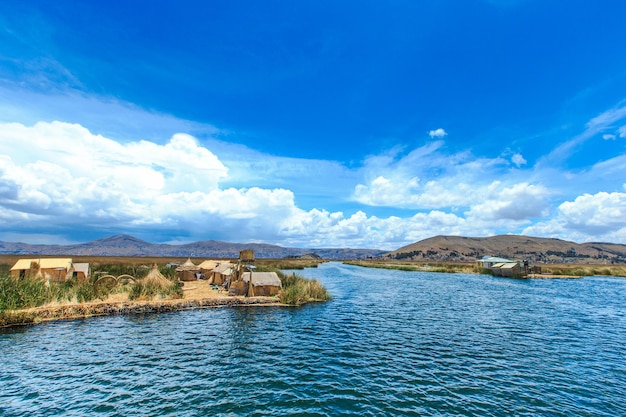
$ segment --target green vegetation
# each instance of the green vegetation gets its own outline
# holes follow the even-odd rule
[[[285,258],[283,259],[257,259],[255,263],[259,270],[263,270],[270,271],[290,269],[299,270],[306,268],[316,268],[319,264],[325,261],[318,259],[297,259]]]
[[[459,262],[436,262],[414,261],[374,260],[361,260],[359,261],[344,261],[345,264],[371,268],[407,271],[421,271],[441,273],[473,273],[478,272],[474,264],[473,263]]]
[[[626,277],[626,265],[588,265],[574,264],[570,265],[564,264],[558,264],[554,265],[542,265],[542,274],[551,274],[557,276],[575,276],[579,277],[588,276],[613,276]]]
[[[280,271],[276,271],[281,281],[282,289],[279,295],[282,302],[291,305],[299,305],[313,301],[327,301],[332,298],[326,289],[319,281],[305,278],[295,274],[285,274]]]
[[[139,280],[125,284],[105,285],[95,286],[98,277],[94,276],[86,281],[79,281],[74,278],[61,282],[48,282],[40,279],[30,278],[15,279],[6,271],[0,271],[0,314],[7,311],[19,310],[37,307],[56,302],[62,303],[68,301],[78,303],[90,302],[98,299],[105,300],[110,294],[123,292],[127,292],[131,300],[142,298],[151,299],[158,296],[163,298],[167,297],[182,298],[182,288],[179,283],[173,281],[161,282]]]
[[[17,310],[40,306],[52,302],[74,301],[79,302],[89,302],[99,297],[94,288],[93,281],[79,282],[75,279],[70,279],[62,283],[50,282],[32,278],[17,279],[11,278],[9,274],[0,275],[0,312],[8,310]]]
[[[325,287],[319,281],[305,278],[294,273],[290,274],[286,274],[280,270],[286,265],[282,262],[277,262],[273,263],[267,262],[261,265],[257,265],[257,271],[275,272],[280,277],[282,289],[279,294],[280,299],[282,303],[292,305],[301,305],[308,302],[317,301],[327,301],[332,298]],[[294,267],[294,264],[287,260],[289,266],[284,269],[299,269]],[[319,262],[314,264],[316,268]]]

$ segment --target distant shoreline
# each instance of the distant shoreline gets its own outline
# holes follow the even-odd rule
[[[542,264],[541,267],[544,273],[538,274],[530,274],[525,277],[515,279],[579,279],[585,277],[596,277],[603,276],[618,277],[622,278],[626,277],[626,265],[622,264],[613,265],[597,264]],[[370,260],[360,260],[358,261],[344,261],[345,264],[370,268],[375,268],[393,270],[416,271],[442,273],[456,273],[483,274],[483,271],[478,268],[473,262],[437,262],[413,261],[413,262]]]

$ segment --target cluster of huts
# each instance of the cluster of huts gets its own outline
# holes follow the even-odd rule
[[[480,268],[490,270],[494,276],[509,277],[527,277],[531,274],[541,274],[541,268],[537,266],[531,267],[527,261],[515,261],[503,258],[491,256],[485,256],[476,262]]]
[[[16,263],[10,270],[11,277],[18,278],[32,277],[54,282],[62,282],[70,278],[74,278],[80,281],[84,281],[91,275],[91,271],[89,263],[74,263],[71,258],[30,258],[26,259],[19,259]]]
[[[179,280],[183,281],[208,280],[209,284],[219,286],[228,291],[229,295],[262,296],[270,296],[277,295],[282,288],[280,279],[275,272],[256,272],[254,265],[254,252],[251,250],[245,250],[240,252],[239,260],[235,263],[227,261],[206,260],[196,266],[189,258],[184,264],[176,266],[176,272]]]
[[[185,263],[179,265],[173,264],[167,264],[176,268],[176,275],[179,281],[185,281],[207,280],[209,284],[228,291],[228,295],[261,296],[270,296],[277,295],[282,288],[280,279],[275,272],[256,272],[254,265],[254,252],[250,250],[241,251],[239,260],[233,262],[226,260],[206,260],[196,266],[189,258]],[[80,281],[86,281],[91,275],[90,263],[74,263],[71,258],[30,258],[18,260],[10,270],[11,276],[15,278],[24,278],[28,277],[55,282],[62,282],[74,278]]]

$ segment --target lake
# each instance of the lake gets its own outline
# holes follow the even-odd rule
[[[7,416],[185,416],[296,415],[319,416],[355,415],[364,416],[611,416],[626,415],[626,278],[516,280],[480,275],[396,271],[362,268],[334,262],[296,273],[321,280],[334,297],[331,302],[297,307],[245,307],[196,310],[163,314],[103,317],[4,330],[0,334],[0,415]]]

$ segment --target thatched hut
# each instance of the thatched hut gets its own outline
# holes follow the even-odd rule
[[[78,281],[83,282],[87,280],[90,277],[91,273],[90,264],[88,263],[73,263],[73,277],[75,277]]]
[[[35,277],[39,270],[39,259],[19,259],[10,269],[10,273],[12,277],[16,279],[19,278]]]
[[[247,290],[247,296],[270,296],[277,295],[282,288],[280,279],[275,272],[244,272],[242,278],[244,282],[248,283]]]
[[[176,268],[177,277],[181,281],[194,281],[199,278],[195,275],[200,272],[200,268],[197,266],[188,258],[186,262]]]
[[[212,273],[213,271],[220,262],[221,261],[211,260],[206,260],[201,263],[198,266],[200,269],[201,276],[209,280],[209,283],[213,283],[212,278]]]
[[[234,271],[234,265],[229,262],[220,262],[211,272],[210,278],[212,279],[212,283],[218,285],[222,285],[232,279]]]
[[[74,269],[71,258],[40,258],[38,259],[19,259],[16,263],[10,270],[11,276],[18,278],[31,277],[38,278],[50,281],[62,282],[71,277]]]

